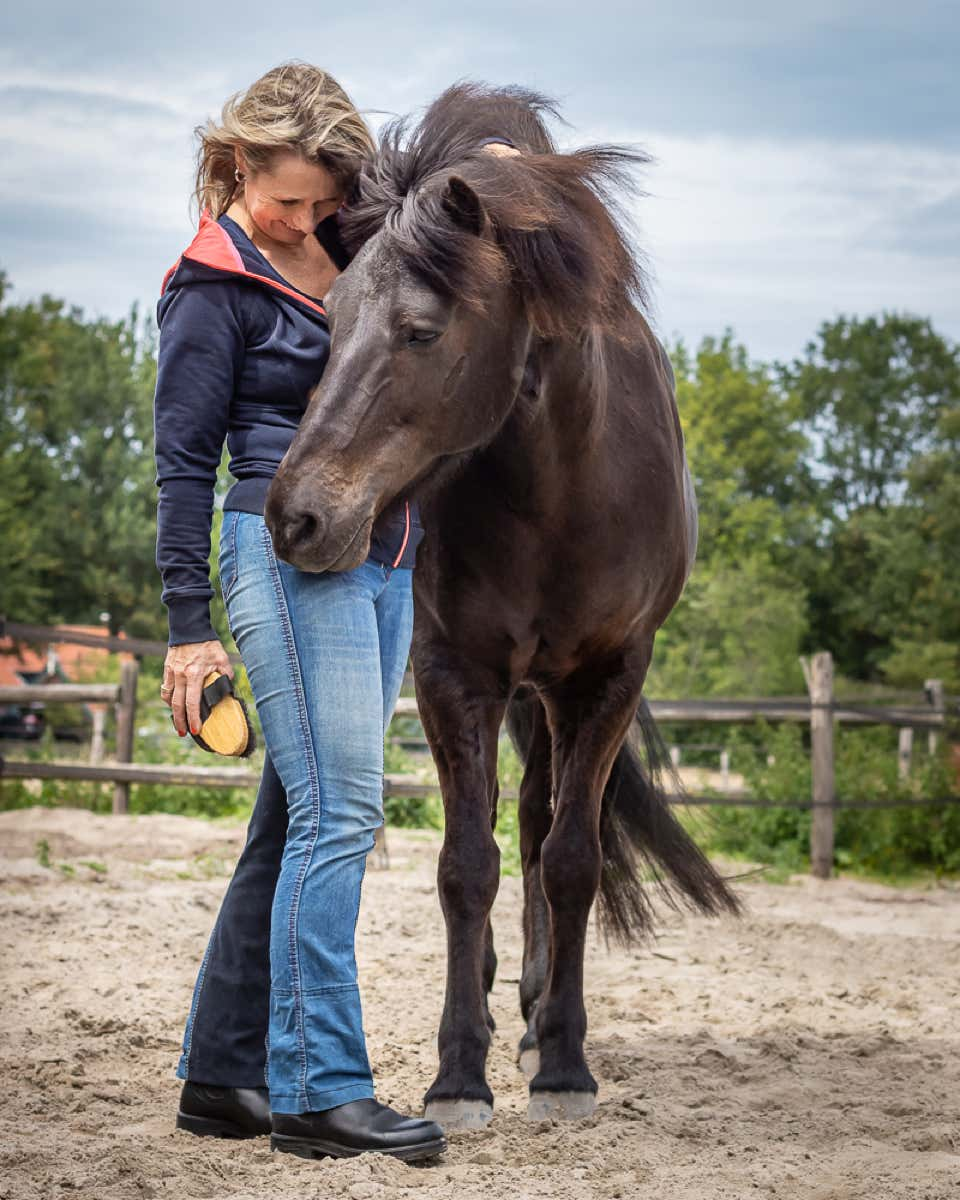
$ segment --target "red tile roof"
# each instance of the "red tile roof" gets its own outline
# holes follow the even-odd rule
[[[0,686],[15,686],[22,683],[20,672],[36,673],[45,671],[48,661],[48,643],[22,644],[18,651],[11,637],[0,638]],[[58,676],[68,682],[81,682],[90,677],[102,663],[108,651],[66,642],[52,641],[49,645],[53,646],[55,666],[59,668]],[[76,632],[106,637],[109,632],[104,626],[64,625],[57,628],[65,633]],[[122,652],[119,657],[123,661],[133,657]],[[124,637],[122,632],[117,636]]]

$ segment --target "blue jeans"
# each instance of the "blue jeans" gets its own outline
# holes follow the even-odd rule
[[[195,1081],[226,1086],[262,1086],[263,1073],[257,1078],[256,1028],[268,1029],[266,1073],[272,1111],[283,1113],[317,1111],[374,1094],[364,1038],[353,941],[366,859],[382,819],[383,737],[398,696],[408,654],[412,625],[411,572],[368,561],[349,573],[310,575],[276,559],[263,517],[228,511],[221,531],[220,576],[231,627],[251,684],[269,756],[244,851],[222,907],[195,988],[178,1075]],[[269,987],[265,990],[266,894],[272,874],[275,885],[269,915]],[[278,801],[279,784],[286,799],[285,809]]]

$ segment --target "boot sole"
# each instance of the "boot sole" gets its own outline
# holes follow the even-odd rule
[[[262,1134],[252,1132],[233,1122],[220,1118],[211,1118],[188,1114],[178,1111],[176,1122],[177,1128],[198,1136],[205,1136],[234,1139],[247,1139],[266,1135],[266,1131]]]
[[[284,1153],[289,1153],[305,1159],[321,1159],[326,1157],[341,1158],[354,1157],[371,1151],[400,1159],[404,1161],[411,1161],[434,1157],[446,1152],[447,1142],[443,1138],[408,1146],[403,1146],[381,1150],[373,1147],[362,1149],[324,1140],[299,1138],[292,1136],[271,1134],[271,1150]]]

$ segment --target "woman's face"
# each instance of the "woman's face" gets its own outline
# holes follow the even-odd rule
[[[243,186],[243,200],[250,218],[259,231],[273,241],[292,246],[302,243],[321,221],[338,210],[343,198],[340,186],[331,173],[322,166],[308,162],[294,150],[274,153],[268,168],[255,173],[249,173],[240,151],[237,151],[238,170],[246,176]]]

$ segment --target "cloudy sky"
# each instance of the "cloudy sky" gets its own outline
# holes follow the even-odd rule
[[[193,128],[270,66],[294,57],[331,69],[372,120],[415,109],[459,77],[531,85],[558,98],[570,127],[560,132],[565,145],[610,139],[640,144],[655,156],[637,212],[643,246],[656,270],[655,323],[662,334],[695,340],[730,326],[758,359],[797,355],[820,322],[836,314],[898,309],[930,315],[941,332],[960,339],[960,3],[955,0],[788,0],[725,4],[723,0],[577,0],[490,0],[482,5],[423,0],[409,6],[352,0],[342,6],[300,2],[231,4],[29,1],[4,6],[0,26],[0,262],[20,300],[51,292],[96,314],[123,315],[133,301],[152,307],[163,272],[189,239]]]

